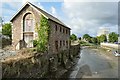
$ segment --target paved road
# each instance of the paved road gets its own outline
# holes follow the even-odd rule
[[[97,49],[91,49],[87,48],[86,50],[86,48],[82,50],[80,55],[81,57],[78,62],[72,69],[68,71],[69,72],[65,74],[66,77],[73,78],[118,78],[118,66],[117,62],[118,64],[117,60],[118,62],[117,57],[116,59],[113,55],[114,59],[113,57],[112,59],[100,53],[102,52]],[[106,55],[106,52],[105,53]]]

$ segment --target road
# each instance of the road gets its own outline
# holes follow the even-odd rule
[[[114,56],[111,58],[103,54],[105,54],[107,53],[99,50],[100,49],[95,49],[85,48],[81,50],[81,52],[80,56],[81,56],[76,65],[65,74],[64,76],[70,78],[118,78],[118,66],[117,62],[118,64],[117,60],[118,61],[117,57],[114,57]]]

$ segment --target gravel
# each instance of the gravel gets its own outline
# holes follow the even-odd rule
[[[7,51],[0,49],[0,60],[3,60],[7,58],[7,57],[14,56],[16,53],[16,51]]]

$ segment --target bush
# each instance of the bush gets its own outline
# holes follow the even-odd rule
[[[37,45],[37,40],[33,40],[33,46],[36,47]]]
[[[81,41],[80,40],[80,45],[83,46],[91,46],[93,45],[87,42]]]
[[[10,39],[8,39],[2,38],[2,48],[6,48],[4,47],[11,45],[12,44],[12,40]]]

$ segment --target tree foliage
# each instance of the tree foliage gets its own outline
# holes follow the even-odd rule
[[[10,40],[12,35],[12,31],[11,24],[10,23],[5,23],[2,28],[2,34],[7,36],[10,37]]]
[[[40,26],[37,25],[38,38],[37,43],[37,50],[38,52],[42,52],[47,51],[48,42],[49,32],[49,26],[48,19],[47,19],[43,16],[41,16],[40,22]]]
[[[97,43],[100,44],[100,37],[99,36],[95,37],[97,38]]]
[[[88,34],[84,34],[83,36],[83,40],[84,39],[89,42],[91,42],[91,36]]]
[[[107,38],[105,34],[101,34],[103,35],[97,37],[97,39],[98,43],[103,42],[107,42]]]
[[[81,37],[77,38],[80,40],[81,40]]]
[[[111,32],[108,37],[109,37],[109,42],[112,42],[113,43],[118,41],[118,34],[114,33],[116,32]]]
[[[92,37],[91,40],[91,41],[93,44],[97,44],[97,42],[98,42],[96,37]]]
[[[77,36],[74,34],[73,33],[70,37],[70,39],[74,41],[77,40]]]
[[[100,42],[106,42],[107,40],[106,34],[105,36],[104,34],[100,36]]]

